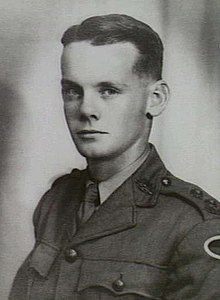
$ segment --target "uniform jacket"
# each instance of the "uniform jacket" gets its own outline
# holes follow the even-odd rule
[[[77,212],[85,190],[86,172],[77,170],[56,180],[51,189],[43,196],[34,213],[34,225],[36,237],[36,243],[33,250],[18,271],[11,290],[9,300],[89,300],[132,299],[177,300],[215,300],[220,299],[220,264],[219,255],[220,243],[218,239],[220,235],[220,207],[218,202],[197,186],[185,182],[175,177],[165,168],[153,146],[150,154],[142,166],[115,191],[100,207],[84,225],[77,229]]]

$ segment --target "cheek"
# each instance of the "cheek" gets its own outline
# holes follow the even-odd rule
[[[145,118],[145,108],[142,104],[137,102],[133,102],[133,103],[124,109],[123,112],[120,117],[125,122],[127,122],[128,127],[130,122],[134,124],[137,123],[142,123],[142,122]]]
[[[111,116],[109,116],[109,119],[108,126],[110,129],[110,130],[114,135],[117,139],[125,139],[135,135],[136,133],[137,135],[140,127],[141,127],[139,118],[137,118],[137,116],[133,114],[128,112],[127,114],[117,114],[117,116],[113,115],[111,119]]]
[[[70,121],[71,120],[77,119],[76,118],[76,117],[78,114],[78,110],[77,106],[72,104],[73,103],[64,103],[63,109],[64,107],[64,112],[66,119]]]
[[[119,132],[127,130],[128,134],[131,130],[132,132],[138,128],[142,127],[145,123],[145,118],[146,120],[144,105],[141,105],[143,104],[132,101],[125,101],[127,102],[120,105],[117,105],[106,110],[106,113],[103,119],[106,124],[112,129]]]
[[[144,109],[141,108],[141,107],[138,109],[133,107],[133,110],[128,111],[127,115],[124,117],[123,124],[125,129],[126,127],[127,134],[130,136],[139,136],[144,129],[146,125],[146,118]]]

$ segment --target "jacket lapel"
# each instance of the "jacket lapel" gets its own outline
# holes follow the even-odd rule
[[[77,213],[81,203],[81,201],[84,195],[86,181],[87,179],[87,172],[85,171],[77,181],[74,178],[74,184],[72,184],[71,195],[67,198],[69,198],[69,204],[70,205],[66,206],[65,213],[62,214],[63,217],[61,222],[62,222],[61,226],[62,226],[64,234],[63,236],[64,240],[65,240],[67,236],[68,241],[71,241],[73,235],[76,233],[77,229]]]
[[[119,232],[135,226],[136,224],[136,219],[133,190],[131,177],[126,182],[119,187],[99,208],[86,223],[81,226],[76,234],[73,238],[71,244],[73,245],[85,242],[86,241]]]
[[[50,212],[46,220],[46,223],[42,231],[40,239],[45,241],[49,244],[56,248],[60,248],[64,241],[70,241],[70,240],[77,229],[76,218],[76,214],[78,210],[83,193],[84,189],[85,181],[85,172],[83,172],[80,177],[73,176],[70,174],[67,179],[62,182],[57,184],[53,187],[49,193],[48,197],[54,199],[50,208]]]

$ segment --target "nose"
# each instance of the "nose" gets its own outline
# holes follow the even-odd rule
[[[100,112],[98,100],[96,96],[93,93],[85,92],[79,108],[80,114],[82,118],[98,120],[100,117]]]

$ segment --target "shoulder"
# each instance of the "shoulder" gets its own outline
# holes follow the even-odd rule
[[[176,225],[179,236],[178,242],[176,245],[178,250],[177,253],[186,255],[190,261],[193,256],[201,260],[217,258],[219,265],[220,253],[220,243],[219,245],[220,237],[220,202],[210,195],[200,187],[194,184],[182,180],[174,176],[168,171],[165,176],[161,178],[160,193],[161,197],[164,197],[164,201],[169,201],[169,208],[172,208],[174,212],[178,210],[178,225]]]
[[[33,221],[35,228],[38,227],[41,222],[41,220],[44,220],[47,216],[49,211],[54,210],[54,206],[56,206],[60,205],[60,203],[65,201],[65,199],[70,198],[67,196],[73,193],[74,193],[74,189],[78,189],[80,186],[86,173],[86,170],[83,170],[73,169],[71,173],[61,176],[55,180],[52,184],[50,189],[42,196],[35,209],[33,216]]]
[[[72,181],[76,181],[77,183],[77,180],[81,179],[81,178],[86,171],[86,170],[73,169],[71,172],[72,173],[65,174],[61,176],[54,180],[53,184],[52,182],[52,187],[50,188],[58,187],[56,186],[62,185],[66,183],[71,180]]]
[[[176,300],[180,295],[185,295],[184,300],[189,294],[190,286],[185,290],[185,278],[191,278],[194,285],[198,287],[199,299],[203,299],[203,296],[207,294],[209,295],[207,299],[210,299],[219,292],[219,286],[216,280],[220,275],[220,203],[200,187],[191,183],[181,180],[168,172],[161,178],[160,193],[163,202],[169,202],[169,207],[178,212],[180,217],[177,218],[175,223],[172,228],[172,231],[176,232],[175,241],[173,252],[170,262],[170,269],[175,270],[169,280],[167,292],[170,288]]]
[[[194,208],[201,216],[204,221],[209,219],[216,218],[220,218],[220,202],[215,199],[200,187],[194,184],[187,182],[176,177],[169,172],[168,172],[161,178],[160,193],[162,195],[167,196],[170,198],[175,198],[180,200],[187,206]]]

